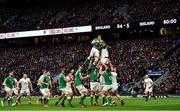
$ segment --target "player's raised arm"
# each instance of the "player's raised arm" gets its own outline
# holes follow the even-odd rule
[[[100,66],[99,71],[100,76],[102,73],[102,66]]]
[[[112,72],[114,70],[113,66],[111,62],[109,62],[109,64]]]

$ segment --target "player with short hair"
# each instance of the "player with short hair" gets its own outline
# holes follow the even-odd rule
[[[72,78],[72,74],[70,74],[72,73],[68,74],[67,78],[65,75],[65,71],[66,70],[62,69],[60,74],[58,76],[58,85],[59,89],[62,93],[60,97],[64,97],[63,98],[61,105],[64,107],[65,107],[64,103],[68,96],[68,106],[71,107],[72,107],[71,100],[71,95],[69,94],[72,94],[72,89],[68,86],[67,88],[67,85],[72,84],[68,82],[70,82]],[[62,99],[60,98],[58,102]]]
[[[88,94],[88,90],[83,86],[82,81],[83,80],[85,80],[90,77],[88,75],[84,77],[83,77],[81,72],[82,68],[81,64],[80,66],[79,64],[78,69],[75,74],[75,86],[81,95],[80,102],[79,102],[81,107],[85,107],[84,102],[85,99]]]
[[[18,100],[19,103],[21,103],[20,100],[23,95],[27,95],[27,96],[29,100],[30,101],[28,101],[30,105],[31,103],[31,99],[30,90],[32,93],[33,89],[32,84],[30,78],[27,77],[27,74],[23,74],[23,76],[19,81],[17,85],[19,89],[19,84],[21,86],[20,91],[20,93],[17,100]]]
[[[43,71],[43,75],[41,75],[38,81],[38,85],[40,86],[40,90],[43,96],[41,99],[44,100],[44,107],[48,107],[48,103],[51,96],[50,90],[49,87],[52,88],[52,85],[50,76],[50,72],[48,71]],[[40,102],[38,99],[37,104],[40,104]]]
[[[101,66],[99,71],[99,75],[100,74],[103,76],[105,84],[102,90],[101,94],[103,98],[103,106],[105,106],[109,104],[111,105],[112,101],[112,99],[109,91],[112,89],[112,77],[111,79],[112,76],[110,68],[106,65],[103,65],[103,67]],[[108,101],[107,99],[106,95],[107,96],[108,94]],[[104,66],[105,70],[102,69]]]
[[[99,93],[98,95],[99,91],[99,86],[100,88],[99,84],[100,85],[98,81],[99,72],[97,67],[95,65],[91,65],[91,68],[89,69],[90,77],[90,81],[91,95],[91,105],[97,105],[98,103]],[[95,99],[95,103],[93,103],[93,96]]]
[[[14,71],[10,71],[12,72],[9,72],[9,76],[5,78],[4,82],[3,83],[4,88],[6,92],[6,96],[1,102],[2,106],[4,106],[4,103],[7,99],[8,101],[9,106],[10,104],[13,105],[13,98],[12,97],[14,85],[16,89],[17,87],[17,80],[14,76]]]
[[[59,98],[57,102],[56,101],[55,105],[59,105],[58,104],[61,100],[63,97],[63,102],[64,100],[65,101],[67,97],[66,98],[64,91],[65,93],[66,82],[64,81],[65,75],[65,70],[63,67],[60,71],[60,73],[57,77],[58,85],[58,89],[61,94],[60,95],[58,98]],[[64,102],[63,103],[62,101],[61,105],[64,106]],[[61,81],[62,81],[62,82],[61,83]]]
[[[144,92],[146,97],[146,101],[148,101],[148,97],[151,96],[155,97],[153,98],[156,99],[155,95],[153,93],[153,87],[154,83],[151,78],[150,79],[148,75],[145,75],[144,78],[144,83],[145,91]]]

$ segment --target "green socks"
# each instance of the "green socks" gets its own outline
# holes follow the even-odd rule
[[[6,98],[4,98],[3,101],[4,102],[8,99]]]
[[[108,97],[108,101],[110,105],[112,102],[112,98],[110,97]]]
[[[71,107],[72,107],[71,100],[72,102],[72,98],[70,97],[67,98],[68,102],[68,106]]]
[[[103,104],[106,103],[107,103],[107,99],[106,96],[103,96]]]
[[[80,104],[83,104],[83,102],[86,97],[86,95],[82,96],[81,96],[80,100]]]
[[[95,102],[98,103],[98,101],[99,95],[95,95]]]
[[[93,95],[91,95],[91,104],[93,104]]]
[[[65,95],[62,101],[62,104],[64,104],[64,103],[67,98]]]

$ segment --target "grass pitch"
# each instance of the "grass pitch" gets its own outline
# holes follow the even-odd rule
[[[72,103],[74,107],[72,108],[67,107],[57,106],[54,105],[57,100],[57,98],[51,98],[49,102],[49,107],[47,108],[43,107],[43,105],[36,105],[35,103],[37,98],[33,98],[32,100],[32,104],[30,106],[27,99],[23,99],[21,100],[22,104],[21,105],[12,107],[13,106],[3,106],[5,107],[0,106],[0,110],[4,110],[2,111],[9,110],[32,110],[36,111],[41,110],[41,111],[46,110],[79,110],[77,111],[84,110],[112,110],[110,111],[115,110],[180,110],[180,98],[157,98],[157,100],[155,100],[152,98],[149,99],[149,101],[145,102],[145,98],[123,98],[123,99],[125,102],[126,103],[125,106],[120,106],[120,102],[117,99],[113,98],[116,102],[117,106],[101,106],[103,105],[97,106],[91,106],[90,103],[90,98],[86,98],[84,102],[87,106],[88,107],[81,108],[78,103],[80,99],[78,98],[74,98],[72,102]],[[99,102],[100,103],[102,103],[102,99],[100,97]],[[67,105],[67,100],[65,104]]]

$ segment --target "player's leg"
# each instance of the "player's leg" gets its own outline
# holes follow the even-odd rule
[[[13,91],[11,89],[8,93],[8,105],[12,105],[13,103],[13,96],[12,98]]]
[[[124,106],[125,104],[125,103],[122,98],[121,98],[119,93],[118,92],[118,84],[113,84],[112,93],[113,95],[114,93],[116,97],[120,102],[121,106]]]
[[[65,107],[65,103],[64,105],[66,98],[67,100],[67,95],[64,95],[62,99],[61,106]]]
[[[1,102],[1,105],[4,106],[4,103],[8,100],[10,96],[9,97],[9,92],[11,89],[7,87],[5,87],[6,96],[5,97]]]
[[[31,104],[31,96],[29,88],[28,90],[27,88],[26,92],[28,99],[29,99],[28,104]]]
[[[112,91],[111,90],[113,89],[113,85],[108,85],[107,91],[106,92],[108,96],[108,102],[107,102],[111,107],[112,105]]]
[[[93,105],[98,105],[98,100],[100,93],[99,95],[99,91],[96,91],[95,94],[95,104]]]
[[[48,107],[48,103],[51,96],[51,94],[48,88],[45,89],[45,94],[43,95],[44,97],[44,107]]]
[[[43,95],[42,94],[40,98],[38,98],[38,101],[37,99],[36,104],[42,104],[44,99]]]
[[[152,92],[154,91],[150,92],[150,96],[153,97],[156,101],[156,97],[154,93]]]
[[[71,102],[72,102],[73,97],[73,93],[72,89],[67,89],[67,97],[68,103],[68,107],[73,107]]]
[[[116,90],[115,94],[116,98],[120,101],[122,107],[123,105],[124,107],[125,103],[124,100],[123,100],[118,92],[118,90]]]
[[[77,88],[81,95],[80,102],[79,102],[81,107],[85,107],[84,102],[84,101],[88,94],[88,90],[82,85],[78,86]]]
[[[54,104],[57,105],[58,105],[61,100],[64,96],[64,93],[60,90],[59,89],[60,95],[58,98],[58,101]]]
[[[13,88],[13,93],[15,94],[16,102],[11,105],[14,106],[20,104],[18,101],[19,93],[17,89],[15,88]]]
[[[101,94],[103,102],[102,101],[104,107],[105,106],[107,105],[107,96],[105,91],[102,91]]]
[[[102,95],[101,93],[103,100],[103,106],[109,105],[108,104],[107,98],[108,90],[111,88],[109,86],[111,85],[105,85],[102,90]]]
[[[112,105],[112,93],[110,92],[108,92],[108,103],[111,107]]]
[[[90,82],[91,92],[91,105],[93,105],[93,99],[95,95],[95,86],[94,82]]]
[[[145,91],[145,96],[146,100],[144,101],[148,101],[149,95],[149,93],[146,89]]]
[[[21,104],[21,100],[22,94],[21,91],[17,98],[16,103],[16,105]]]
[[[60,89],[63,95],[62,98],[61,97],[60,95],[61,100],[62,99],[61,104],[61,106],[65,107],[65,104],[64,103],[67,98],[66,92],[66,88],[62,88],[64,89]]]
[[[16,104],[21,104],[21,98],[25,92],[26,91],[21,89],[19,94],[17,98]]]
[[[100,84],[99,82],[96,82],[95,91],[95,105],[98,105],[98,100],[100,93],[99,94],[100,90],[99,92]]]
[[[36,104],[42,104],[44,99],[43,94],[44,96],[45,90],[46,89],[40,89],[40,91],[42,95],[36,102]]]

